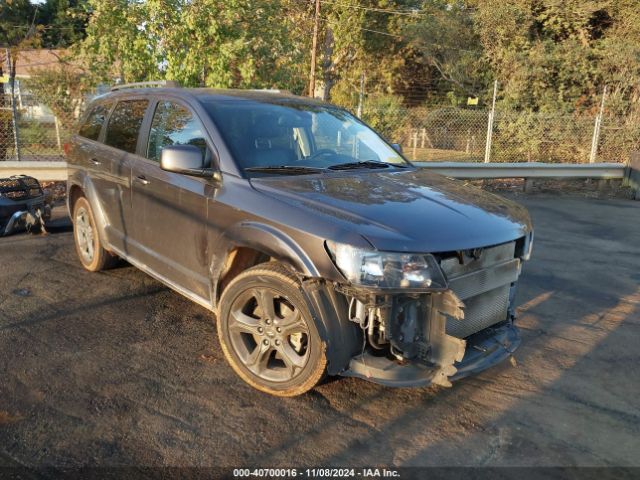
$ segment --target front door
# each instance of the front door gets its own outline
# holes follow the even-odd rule
[[[129,254],[128,242],[131,232],[132,225],[131,198],[131,170],[137,147],[139,136],[147,108],[149,104],[149,99],[139,99],[119,100],[109,117],[104,138],[104,143],[99,146],[94,153],[93,162],[100,164],[102,178],[95,182],[102,205],[107,218],[106,234],[110,244],[120,251]]]
[[[203,166],[209,156],[204,130],[201,123],[188,107],[175,101],[159,101],[153,114],[144,156],[138,156],[133,166],[132,177],[133,234],[136,252],[135,256],[152,270],[179,289],[196,296],[202,300],[209,301],[210,295],[207,255],[207,198],[212,195],[213,187],[209,180],[165,171],[160,168],[160,158],[163,146],[186,144],[199,146],[203,153]]]

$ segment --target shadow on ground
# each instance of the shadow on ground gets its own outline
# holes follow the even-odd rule
[[[351,378],[328,382],[303,397],[275,399],[247,388],[223,361],[211,315],[130,266],[92,275],[78,268],[70,232],[63,230],[45,237],[21,235],[0,239],[0,370],[5,374],[0,386],[0,465],[176,465],[181,466],[404,465],[639,465],[640,437],[639,385],[634,369],[640,360],[640,286],[640,204],[628,201],[537,197],[519,198],[530,208],[536,228],[534,259],[525,266],[518,296],[523,341],[515,367],[507,363],[456,384],[453,388],[389,389]]]

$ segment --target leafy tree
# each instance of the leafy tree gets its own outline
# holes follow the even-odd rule
[[[281,86],[299,91],[303,83],[299,73],[305,57],[296,41],[300,33],[293,25],[299,10],[294,0],[267,1],[233,0],[225,2],[214,0],[150,0],[143,2],[132,0],[90,0],[92,13],[87,29],[87,36],[80,46],[80,53],[87,63],[101,66],[96,72],[100,78],[107,81],[114,77],[126,82],[164,78],[178,81],[186,86],[257,88]]]
[[[67,64],[62,60],[58,66],[44,70],[39,70],[37,74],[24,81],[27,88],[46,104],[57,118],[64,132],[70,132],[75,123],[78,114],[82,109],[86,96],[92,90],[87,82],[87,77],[77,67]]]
[[[43,47],[52,48],[66,48],[76,43],[84,38],[86,24],[89,13],[87,0],[47,0],[37,7],[36,22],[43,26],[41,37],[41,42]]]
[[[415,62],[431,74],[437,91],[443,92],[451,98],[458,97],[465,100],[469,96],[486,97],[490,80],[488,73],[488,67],[478,32],[475,31],[473,22],[474,10],[464,2],[451,3],[435,0],[425,3],[420,21],[406,26],[405,32],[410,39],[410,47],[416,52]]]

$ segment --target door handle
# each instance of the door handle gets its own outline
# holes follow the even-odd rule
[[[140,175],[136,177],[136,180],[143,185],[147,185],[151,182],[143,175]]]
[[[102,162],[101,161],[96,159],[97,158],[91,158],[90,161],[95,165],[100,165]]]

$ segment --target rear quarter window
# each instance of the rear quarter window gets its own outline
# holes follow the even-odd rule
[[[83,123],[80,127],[78,134],[83,137],[93,140],[98,140],[102,127],[111,107],[111,104],[100,104],[93,107]]]
[[[124,100],[117,103],[115,108],[109,119],[105,139],[105,144],[130,153],[135,153],[137,145],[138,137],[148,104],[148,100]]]

